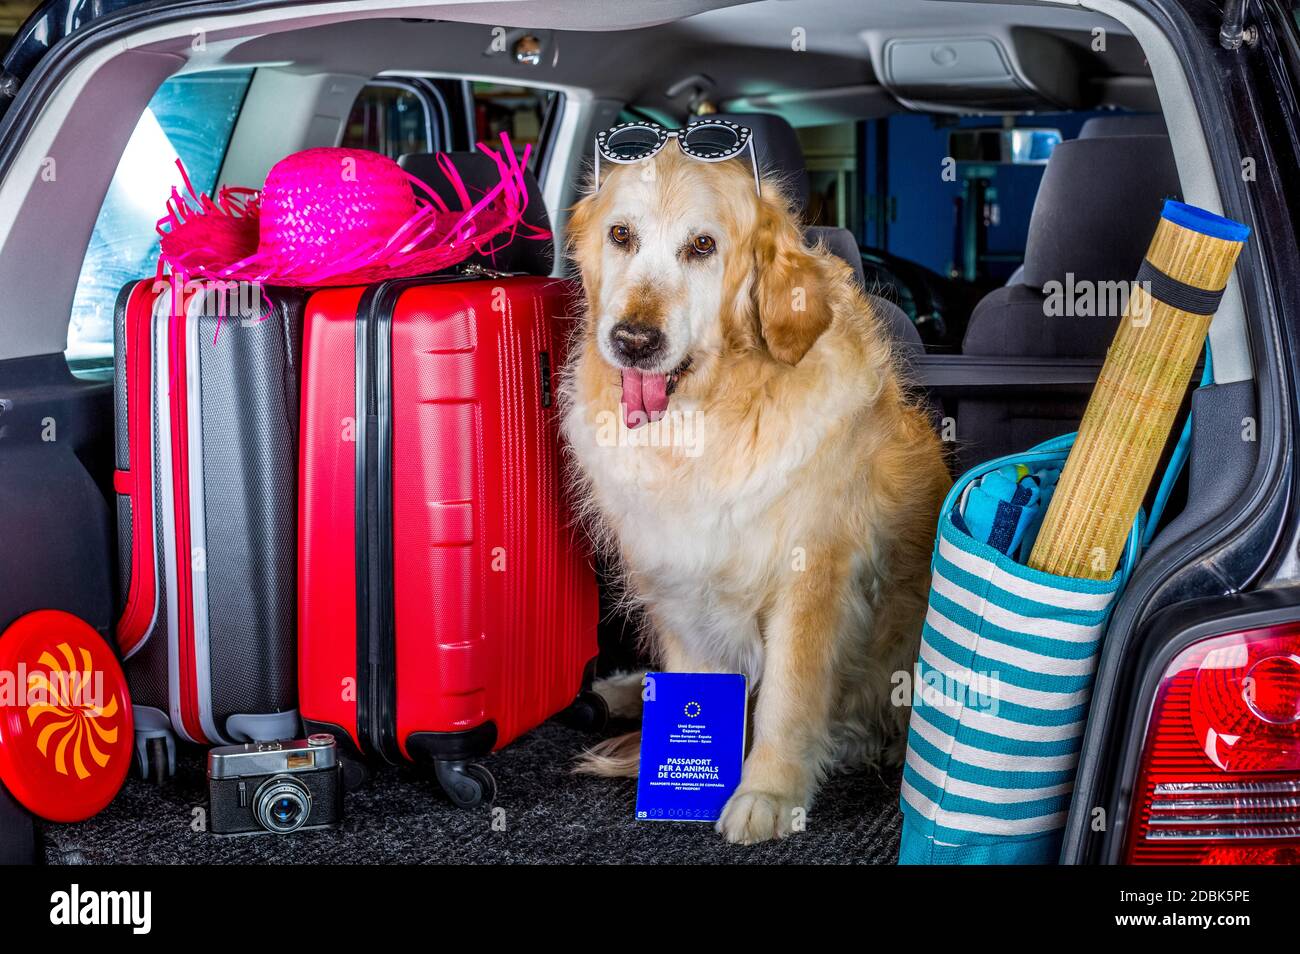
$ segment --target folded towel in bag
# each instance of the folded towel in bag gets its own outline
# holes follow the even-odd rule
[[[1060,474],[1059,466],[1045,466],[1032,471],[1024,463],[999,467],[985,474],[972,485],[961,509],[953,511],[954,521],[974,538],[988,543],[1000,552],[1013,555],[1022,563],[1031,548]]]

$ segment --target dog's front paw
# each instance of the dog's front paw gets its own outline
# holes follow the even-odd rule
[[[795,823],[807,812],[803,800],[796,797],[742,787],[734,793],[725,806],[715,828],[732,844],[753,844],[776,838],[783,838],[802,826]]]

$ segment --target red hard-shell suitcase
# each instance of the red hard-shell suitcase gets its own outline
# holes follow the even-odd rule
[[[539,276],[478,279],[417,279],[315,293],[306,303],[300,469],[299,561],[299,698],[308,731],[328,731],[361,756],[432,764],[452,799],[467,806],[491,797],[492,777],[468,761],[500,747],[575,702],[597,652],[598,594],[590,558],[563,498],[555,386],[574,288],[569,282]]]
[[[201,744],[289,738],[297,734],[295,663],[298,372],[303,294],[296,291],[240,288],[187,294],[182,318],[171,318],[170,289],[145,279],[124,287],[116,308],[115,448],[120,580],[123,609],[115,632],[134,703],[137,758],[145,775],[160,779],[174,769],[174,734]]]

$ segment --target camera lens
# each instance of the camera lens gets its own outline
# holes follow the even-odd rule
[[[298,797],[280,796],[271,806],[271,816],[277,827],[291,827],[300,821],[302,805]]]
[[[311,795],[301,783],[289,776],[275,776],[263,783],[255,795],[254,810],[256,819],[266,830],[277,833],[288,833],[298,829],[306,822],[311,810]]]

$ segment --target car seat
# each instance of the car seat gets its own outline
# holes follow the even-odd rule
[[[1179,178],[1167,136],[1134,135],[1070,140],[1057,145],[1049,161],[1031,214],[1022,283],[998,288],[983,298],[974,309],[963,342],[962,355],[1047,364],[1093,359],[1099,368],[1118,324],[1118,284],[1134,281],[1165,198],[1179,196]],[[989,388],[976,388],[956,402],[957,459],[962,470],[979,461],[1029,447],[1077,427],[1089,394],[1043,387],[1009,394],[991,379]],[[1093,305],[1070,293],[1093,288]],[[1049,314],[1052,305],[1060,305],[1063,314]]]

